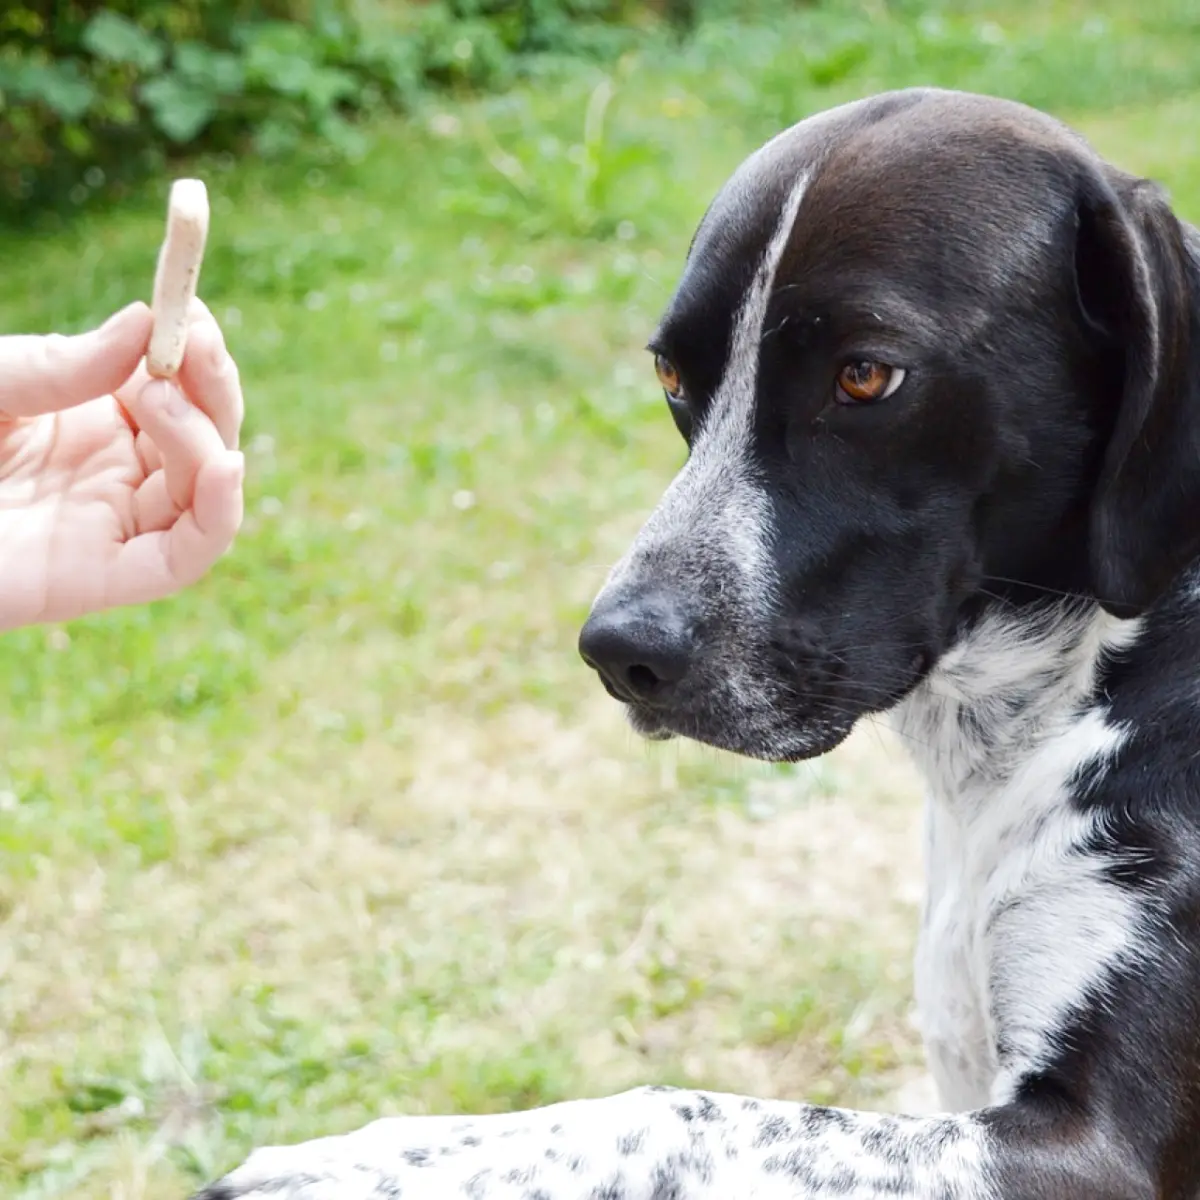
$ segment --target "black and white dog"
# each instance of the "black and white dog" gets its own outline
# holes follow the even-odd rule
[[[675,420],[691,451],[686,464],[598,598],[581,636],[581,652],[646,736],[682,735],[749,756],[793,761],[830,751],[864,714],[890,712],[928,779],[928,890],[918,957],[918,1007],[945,1115],[891,1116],[654,1087],[509,1116],[386,1119],[346,1136],[260,1151],[204,1196],[342,1200],[472,1197],[476,1200],[895,1200],[1183,1200],[1200,1196],[1200,571],[1200,236],[1174,216],[1159,189],[1110,167],[1059,123],[1012,102],[916,89],[848,105],[806,120],[759,149],[732,177],[702,220],[678,289],[650,347]]]

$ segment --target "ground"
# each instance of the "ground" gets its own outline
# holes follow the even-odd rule
[[[921,1057],[909,1019],[910,956],[920,877],[918,786],[901,747],[870,723],[830,759],[789,769],[752,765],[690,746],[640,744],[574,653],[589,599],[683,457],[642,348],[674,281],[692,229],[717,185],[758,141],[809,110],[888,85],[926,81],[1015,95],[1070,117],[1118,162],[1166,181],[1184,215],[1200,217],[1200,19],[1181,1],[1156,5],[1024,4],[827,6],[757,28],[710,23],[690,47],[655,41],[615,66],[559,65],[507,97],[444,103],[366,130],[362,157],[351,164],[203,162],[215,208],[202,290],[224,324],[246,378],[249,520],[236,550],[202,586],[169,604],[6,637],[0,649],[8,690],[0,784],[0,1191],[17,1199],[170,1200],[259,1145],[344,1130],[384,1113],[512,1108],[654,1081],[893,1107],[920,1096]],[[0,330],[78,329],[150,288],[167,180],[136,202],[37,238],[0,234]]]

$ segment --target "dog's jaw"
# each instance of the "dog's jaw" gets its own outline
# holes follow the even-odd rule
[[[635,732],[646,740],[656,742],[683,738],[746,758],[775,763],[798,762],[819,757],[837,748],[851,733],[854,723],[808,723],[799,728],[783,721],[767,724],[746,722],[740,724],[726,716],[706,712],[701,716],[671,717],[643,707],[625,705],[627,719]]]

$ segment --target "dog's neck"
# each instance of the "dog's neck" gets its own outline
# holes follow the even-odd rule
[[[1046,742],[1073,729],[1095,704],[1098,676],[1106,657],[1130,645],[1137,638],[1142,621],[1114,619],[1093,602],[1069,600],[1021,608],[996,604],[983,612],[917,688],[891,713],[891,722],[926,779],[934,803],[954,808],[981,803],[1005,786]]]

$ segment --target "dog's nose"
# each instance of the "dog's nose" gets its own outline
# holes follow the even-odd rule
[[[661,595],[649,594],[624,599],[602,600],[593,609],[580,633],[579,650],[586,663],[598,672],[611,694],[623,702],[648,701],[660,697],[669,687],[683,679],[689,667],[694,646],[692,625],[677,606]]]

